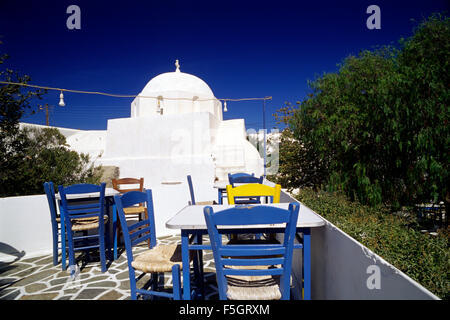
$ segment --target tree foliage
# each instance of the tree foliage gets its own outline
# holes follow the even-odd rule
[[[56,185],[69,185],[79,183],[99,183],[101,170],[97,170],[89,160],[89,156],[83,153],[79,154],[69,149],[64,136],[55,128],[24,128],[22,130],[27,138],[26,155],[18,169],[14,184],[15,186],[14,192],[21,195],[30,194],[38,194],[43,192],[43,187],[42,185],[44,181],[51,181]]]
[[[96,170],[89,163],[89,157],[83,154],[79,154],[68,149],[65,138],[58,130],[53,128],[37,129],[20,129],[19,121],[26,112],[34,112],[32,104],[33,99],[40,99],[46,92],[42,90],[24,90],[21,85],[0,85],[0,197],[43,193],[43,182],[52,180],[56,185],[61,184],[65,185],[84,182],[97,183],[102,170]],[[0,79],[7,82],[26,83],[30,81],[30,77],[21,75],[13,70],[5,69],[0,72]],[[7,56],[0,56],[0,65],[4,63]]]
[[[312,92],[294,111],[289,121],[289,130],[296,142],[290,145],[292,155],[296,153],[299,158],[284,156],[286,162],[298,162],[295,166],[284,164],[290,176],[298,175],[302,181],[297,182],[299,187],[306,183],[307,176],[302,177],[302,171],[316,172],[315,187],[326,187],[329,191],[342,190],[352,198],[371,205],[386,203],[396,206],[424,201],[449,201],[449,165],[450,135],[448,122],[450,113],[449,65],[450,61],[450,19],[439,14],[435,14],[424,21],[416,28],[412,37],[400,40],[400,47],[384,47],[371,51],[365,50],[354,56],[347,57],[339,67],[338,72],[326,74],[309,83]],[[321,160],[320,165],[310,159],[305,159],[304,152]],[[280,157],[280,170],[284,166]],[[281,170],[280,177],[287,174]]]
[[[268,177],[270,180],[275,181],[284,187],[291,190],[299,187],[305,187],[316,188],[321,184],[326,168],[326,157],[321,157],[308,145],[309,141],[297,139],[291,129],[288,127],[282,130],[279,140],[279,166],[277,174],[272,175]],[[296,108],[287,102],[285,107],[279,109],[275,116],[277,123],[288,124],[289,120],[293,115]]]

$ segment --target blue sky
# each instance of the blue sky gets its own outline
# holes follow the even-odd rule
[[[273,100],[267,102],[266,121],[269,128],[276,125],[272,114],[287,101],[294,103],[309,93],[307,82],[326,72],[334,72],[341,61],[349,55],[356,55],[360,50],[371,49],[378,45],[396,44],[399,38],[411,36],[414,25],[433,12],[448,10],[447,1],[432,0],[424,1],[321,1],[233,1],[135,1],[38,1],[0,0],[0,53],[10,54],[7,67],[31,76],[33,84],[80,90],[137,95],[149,80],[161,73],[175,70],[174,61],[179,58],[181,71],[198,76],[210,86],[217,98],[246,98],[272,96]],[[65,93],[66,107],[58,107],[59,92],[49,91],[42,101],[35,101],[34,105],[50,103],[50,125],[80,129],[103,130],[107,128],[107,119],[129,117],[131,98],[113,98],[81,94]],[[247,128],[262,128],[262,102],[230,102],[224,119],[245,118]],[[81,10],[81,30],[69,30],[66,26],[67,6],[77,4]],[[374,4],[381,8],[381,30],[370,30],[366,27],[367,7]],[[24,122],[45,124],[45,115],[40,111],[37,115],[23,117]]]

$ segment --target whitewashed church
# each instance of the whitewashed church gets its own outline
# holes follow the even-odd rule
[[[140,93],[131,103],[131,118],[108,119],[107,130],[79,130],[64,128],[58,128],[66,137],[70,148],[78,152],[88,153],[96,165],[119,167],[120,177],[143,177],[145,187],[153,190],[158,236],[173,233],[173,230],[166,229],[164,223],[188,203],[189,193],[186,176],[192,175],[196,199],[200,201],[217,200],[217,189],[213,188],[214,181],[226,181],[228,173],[241,172],[254,173],[257,177],[264,173],[264,162],[256,148],[248,141],[244,119],[223,120],[222,102],[217,99],[209,86],[198,77],[181,71],[177,59],[175,71],[158,75],[149,81]]]

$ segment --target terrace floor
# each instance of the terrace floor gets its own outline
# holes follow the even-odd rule
[[[126,300],[130,299],[128,267],[124,250],[117,260],[109,264],[106,272],[102,273],[98,259],[91,258],[92,262],[85,264],[79,262],[80,274],[76,280],[72,280],[68,271],[61,271],[61,264],[54,266],[52,255],[21,259],[11,263],[0,262],[0,300]],[[211,251],[204,251],[205,295],[205,300],[218,300],[218,294],[216,285],[214,261]],[[180,236],[160,237],[157,242],[163,244],[180,243]],[[171,290],[172,284],[171,273],[167,273],[159,279],[160,283],[164,282],[164,288]],[[151,276],[147,275],[138,281],[138,286],[146,282]],[[136,253],[145,250],[145,247],[135,247]]]

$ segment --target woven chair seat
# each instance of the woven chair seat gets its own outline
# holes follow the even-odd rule
[[[272,276],[268,275],[262,276],[226,276],[228,286],[227,295],[229,299],[234,300],[277,300],[281,299],[280,282],[280,276]],[[276,239],[265,239],[261,240],[249,239],[245,239],[246,234],[239,234],[245,238],[243,239],[231,239],[227,244],[244,244],[248,245],[253,244],[280,244]],[[270,266],[229,266],[230,268],[237,269],[266,269]],[[266,258],[280,257],[277,255],[272,256],[266,256]],[[251,257],[240,257],[243,258],[253,258]]]
[[[77,218],[72,220],[72,230],[75,231],[81,231],[95,229],[99,227],[98,218],[99,217],[89,217],[85,218]],[[109,216],[105,215],[104,216],[103,222],[105,223],[108,221],[108,217]]]
[[[75,219],[73,220],[84,221],[91,221],[97,219],[94,217],[89,217],[85,218],[81,218]],[[61,222],[61,218],[59,217],[57,217],[56,220],[57,222]],[[109,216],[105,215],[106,218],[109,218],[107,217]]]
[[[280,282],[280,276],[272,276],[268,275],[260,276],[238,276],[234,275],[232,276],[226,276],[227,280],[227,297],[231,300],[277,300],[281,299]],[[266,269],[270,266],[229,266],[234,269]]]
[[[124,211],[125,215],[132,214],[138,214],[142,213],[146,211],[146,208],[142,206],[135,206],[137,207],[132,207],[124,208]]]
[[[137,256],[131,264],[135,269],[142,271],[146,273],[159,272],[171,272],[173,265],[178,264],[182,269],[182,262],[181,245],[172,244],[168,245],[158,245],[153,248],[148,250]]]
[[[195,203],[197,204],[195,205],[211,205],[218,204],[214,201],[200,201]]]

